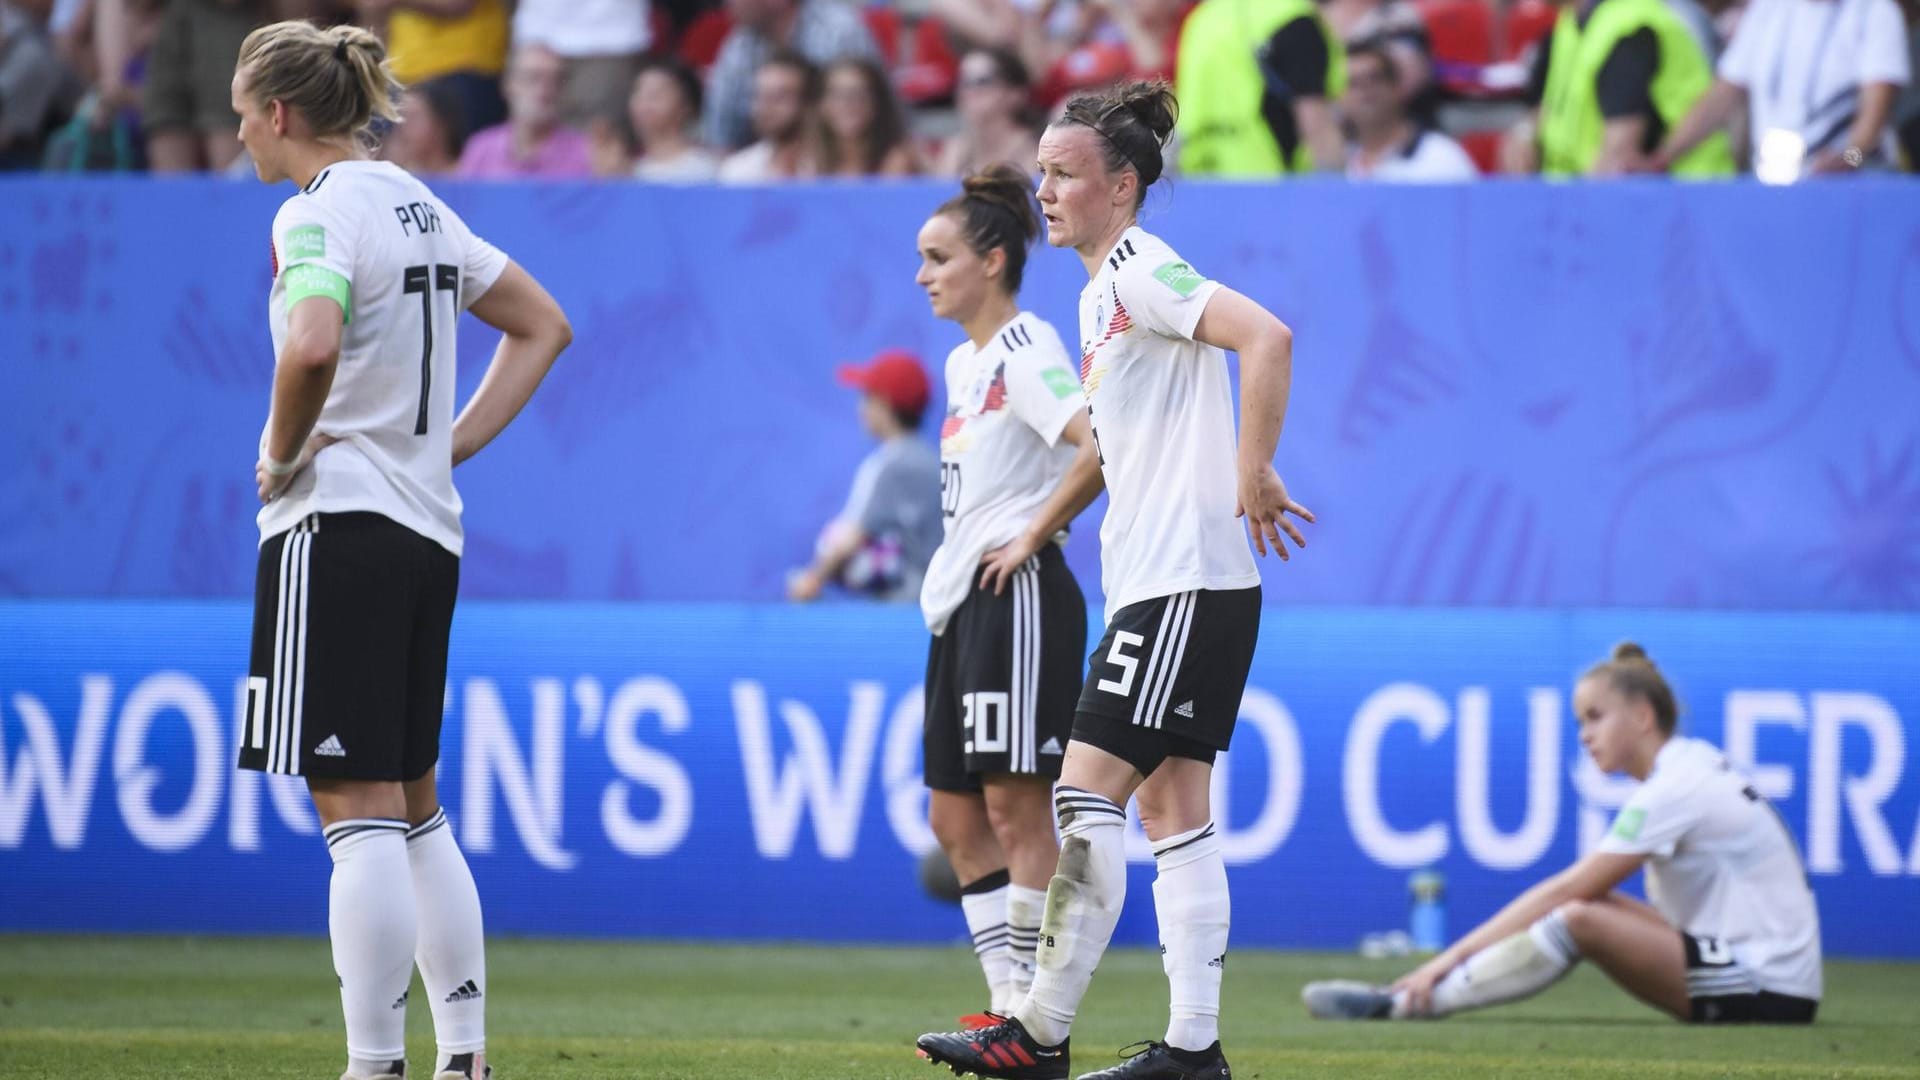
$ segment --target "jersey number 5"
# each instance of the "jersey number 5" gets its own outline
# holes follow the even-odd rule
[[[447,291],[454,295],[456,315],[458,310],[459,268],[445,264],[407,266],[403,279],[403,292],[421,294],[423,338],[420,399],[416,418],[415,435],[426,435],[428,428],[433,342],[433,291]]]

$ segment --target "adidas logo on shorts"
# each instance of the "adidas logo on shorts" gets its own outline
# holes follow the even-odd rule
[[[483,993],[477,987],[476,983],[470,979],[449,993],[444,1000],[448,1003],[474,1000],[484,997]]]
[[[1174,710],[1175,715],[1190,719],[1194,718],[1194,703],[1191,699],[1177,706]]]
[[[346,752],[340,743],[336,735],[330,735],[318,745],[313,752],[317,756],[340,757],[346,757]]]
[[[1054,737],[1050,737],[1039,749],[1038,753],[1052,755],[1061,755],[1063,751],[1058,739]]]

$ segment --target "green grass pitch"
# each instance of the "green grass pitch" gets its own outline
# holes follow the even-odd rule
[[[489,1049],[500,1080],[595,1078],[830,1080],[951,1076],[913,1056],[912,1038],[982,1004],[983,986],[969,951],[954,948],[776,947],[512,939],[490,944]],[[1406,1078],[1554,1077],[1587,1078],[1920,1078],[1920,965],[1830,962],[1821,1019],[1809,1029],[1697,1028],[1676,1024],[1629,1000],[1585,967],[1547,993],[1524,1004],[1440,1023],[1339,1025],[1308,1020],[1297,1002],[1302,983],[1328,975],[1383,979],[1401,966],[1340,955],[1241,951],[1228,959],[1223,1029],[1237,1080],[1301,1077]],[[0,1078],[332,1078],[345,1065],[336,990],[322,939],[0,937]],[[1118,949],[1101,966],[1074,1035],[1074,1073],[1108,1066],[1124,1043],[1162,1033],[1166,990],[1156,954]],[[412,1071],[424,1076],[432,1063],[430,1017],[416,982],[409,1022]]]

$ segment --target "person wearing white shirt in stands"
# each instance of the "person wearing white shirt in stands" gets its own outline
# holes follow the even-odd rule
[[[1816,907],[1795,842],[1779,814],[1715,746],[1676,733],[1677,711],[1673,690],[1642,648],[1629,641],[1580,679],[1573,696],[1581,743],[1602,771],[1626,773],[1640,781],[1599,846],[1567,869],[1528,890],[1465,937],[1388,988],[1341,980],[1308,984],[1302,996],[1311,1014],[1328,1019],[1436,1018],[1526,998],[1547,989],[1584,957],[1630,994],[1678,1019],[1701,1023],[1810,1024],[1822,995],[1820,930]],[[1614,890],[1645,867],[1649,905]]]
[[[1449,182],[1475,179],[1480,174],[1463,148],[1450,137],[1415,123],[1406,111],[1398,62],[1384,44],[1368,43],[1348,49],[1348,92],[1342,104],[1355,136],[1346,159],[1349,179],[1403,182]]]
[[[1766,182],[1785,183],[1817,174],[1832,175],[1893,166],[1897,158],[1891,119],[1896,98],[1911,77],[1904,17],[1896,0],[1757,0],[1750,4],[1718,66],[1718,78],[1651,159],[1650,166],[1658,172],[1722,126],[1743,105],[1749,109],[1754,174]]]

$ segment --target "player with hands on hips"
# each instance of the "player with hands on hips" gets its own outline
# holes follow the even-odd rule
[[[331,858],[329,936],[345,1021],[348,1080],[397,1080],[405,1074],[405,1000],[416,963],[427,993],[438,1051],[433,1080],[486,1080],[485,947],[479,891],[436,795],[435,777],[463,531],[451,470],[491,441],[523,407],[572,336],[566,317],[544,289],[412,175],[366,154],[369,122],[397,119],[397,94],[380,40],[364,29],[283,22],[255,29],[242,45],[230,91],[240,136],[263,183],[295,183],[272,226],[273,281],[267,308],[275,356],[271,406],[254,469],[260,501],[255,609],[239,767],[305,778]],[[464,310],[504,333],[491,364],[466,408],[455,418],[456,326]]]
[[[1154,905],[1171,1003],[1166,1033],[1117,1065],[1088,1075],[1099,1080],[1228,1080],[1219,1031],[1220,992],[1230,918],[1228,883],[1210,803],[1213,760],[1230,742],[1258,636],[1261,605],[1260,572],[1252,550],[1288,557],[1287,543],[1306,544],[1293,517],[1311,522],[1312,514],[1291,498],[1272,465],[1289,399],[1293,339],[1286,325],[1254,301],[1206,277],[1136,222],[1146,189],[1160,177],[1177,106],[1165,83],[1136,83],[1074,98],[1039,142],[1040,201],[1049,244],[1079,253],[1091,279],[1079,297],[1080,379],[1109,502],[1101,533],[1107,627],[1089,662],[1054,800],[1061,851],[1047,890],[1032,987],[1010,1014],[981,1029],[920,1036],[919,1052],[960,1072],[1019,1080],[1055,1080],[1069,1076],[1069,1030],[1118,919],[1126,893],[1125,806],[1133,800],[1155,857]],[[1226,349],[1240,353],[1242,401],[1237,445]]]
[[[930,824],[960,884],[962,906],[989,989],[988,1014],[1006,1014],[1024,997],[1032,980],[1045,891],[1057,860],[1051,793],[1070,736],[1087,628],[1086,601],[1060,550],[1065,528],[1098,494],[1103,482],[1072,358],[1051,325],[1017,304],[1028,253],[1040,227],[1029,178],[1009,165],[965,178],[961,192],[938,207],[918,233],[919,267],[916,276],[936,315],[959,324],[968,337],[950,352],[944,368],[948,407],[940,432],[940,483],[944,532],[921,587],[921,604],[931,638],[925,683],[924,743]],[[979,1014],[970,1023],[994,1022]]]

